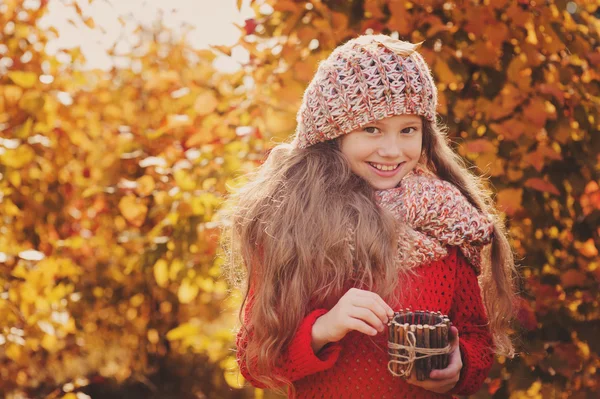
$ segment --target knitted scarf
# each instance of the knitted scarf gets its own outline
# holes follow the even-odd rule
[[[441,179],[419,164],[415,169],[405,176],[396,188],[376,191],[376,197],[380,206],[392,212],[395,218],[409,227],[406,234],[399,238],[399,261],[411,268],[447,257],[447,246],[457,246],[479,276],[482,265],[482,249],[491,242],[494,227],[489,218],[474,207],[453,184]]]

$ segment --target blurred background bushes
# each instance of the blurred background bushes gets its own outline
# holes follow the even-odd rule
[[[511,361],[500,357],[477,398],[598,398],[599,343],[600,153],[600,1],[423,1],[369,0],[251,1],[255,16],[245,21],[236,46],[197,50],[161,23],[138,28],[139,42],[128,55],[118,54],[129,63],[106,71],[89,70],[79,47],[48,55],[45,45],[59,33],[53,28],[40,28],[39,21],[47,10],[47,0],[31,8],[16,0],[0,2],[0,394],[3,398],[236,398],[269,397],[269,393],[246,386],[237,370],[233,343],[240,298],[220,276],[219,237],[219,209],[229,188],[244,182],[236,178],[258,166],[270,148],[293,133],[296,113],[303,91],[319,63],[335,46],[360,33],[384,33],[414,42],[424,42],[421,49],[436,78],[440,95],[440,110],[455,148],[481,173],[489,177],[499,207],[504,211],[522,272],[522,293],[517,324],[519,357]],[[244,48],[250,59],[235,74],[216,70],[212,62],[217,55],[230,55],[234,48]],[[89,29],[97,29],[92,18],[73,6]]]

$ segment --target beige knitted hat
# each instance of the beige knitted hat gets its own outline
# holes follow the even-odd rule
[[[300,148],[305,148],[316,143],[330,140],[357,129],[369,123],[395,115],[410,114],[420,115],[431,121],[435,119],[437,103],[437,90],[429,68],[423,58],[416,50],[419,45],[394,39],[385,35],[364,35],[351,40],[335,49],[326,60],[321,62],[314,77],[305,91],[302,103],[297,115],[297,127],[293,145]]]

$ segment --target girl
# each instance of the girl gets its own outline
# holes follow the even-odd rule
[[[494,353],[512,356],[514,352],[507,330],[513,312],[515,264],[502,222],[481,180],[470,173],[461,158],[452,151],[436,118],[437,92],[429,69],[415,45],[378,34],[355,38],[341,46],[322,62],[306,91],[297,118],[298,125],[293,142],[276,146],[250,181],[229,198],[231,224],[223,233],[228,259],[226,267],[229,279],[241,287],[245,297],[239,314],[242,325],[237,336],[237,358],[242,375],[256,387],[286,390],[291,398],[450,398],[452,394],[468,395],[478,390],[490,369]],[[447,313],[455,326],[451,329],[452,347],[448,368],[433,371],[425,381],[397,378],[387,369],[389,358],[385,327],[394,312],[407,308]]]

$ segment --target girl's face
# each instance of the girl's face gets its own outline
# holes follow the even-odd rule
[[[354,173],[368,181],[373,188],[377,190],[387,189],[396,187],[405,175],[415,167],[421,157],[422,143],[422,132],[423,128],[422,119],[417,115],[407,114],[390,117],[374,122],[340,137],[340,150],[348,160]]]

